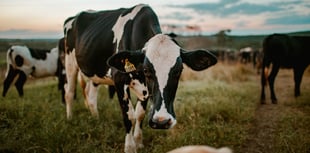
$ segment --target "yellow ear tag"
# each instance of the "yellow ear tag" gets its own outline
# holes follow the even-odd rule
[[[128,59],[125,59],[125,64],[124,68],[126,72],[131,72],[136,70],[135,66],[133,65],[135,64],[130,63]]]

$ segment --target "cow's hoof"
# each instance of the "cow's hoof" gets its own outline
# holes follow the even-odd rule
[[[260,103],[262,104],[266,104],[266,101],[265,100],[261,100]]]
[[[277,104],[278,103],[277,100],[272,100],[272,104]]]

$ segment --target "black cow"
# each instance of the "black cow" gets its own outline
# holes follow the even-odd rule
[[[261,83],[262,88],[261,95],[261,103],[264,104],[265,102],[265,95],[264,86],[266,85],[266,81],[268,80],[270,89],[272,103],[277,104],[277,99],[274,90],[274,81],[276,76],[278,72],[281,67],[286,68],[292,68],[294,72],[295,90],[295,97],[300,96],[300,86],[303,74],[305,70],[310,63],[310,37],[300,36],[290,36],[283,34],[274,34],[265,38],[263,44],[263,52],[264,52],[262,68]],[[271,63],[273,64],[271,72],[268,77],[268,68]]]
[[[64,96],[64,82],[61,81],[65,78],[59,74],[61,74],[64,72],[64,68],[60,61],[59,54],[60,56],[61,52],[57,47],[50,50],[30,48],[26,46],[13,45],[8,49],[7,54],[7,70],[4,81],[3,86],[3,91],[2,96],[5,97],[10,86],[14,81],[16,77],[15,86],[21,98],[24,94],[23,87],[26,81],[28,76],[31,76],[35,78],[39,78],[51,76],[57,76],[59,81],[58,84],[58,88],[63,92],[62,98],[63,102],[65,101]],[[62,38],[58,41],[62,42]]]
[[[114,85],[116,90],[123,116],[126,131],[125,146],[125,153],[132,153],[136,152],[137,148],[143,147],[142,138],[142,122],[144,118],[148,97],[152,102],[151,110],[149,118],[149,124],[152,128],[159,129],[167,129],[173,127],[176,123],[176,117],[173,105],[180,75],[182,71],[184,63],[193,69],[198,71],[203,70],[215,64],[217,61],[214,55],[204,50],[199,50],[188,52],[179,47],[173,39],[166,35],[162,34],[159,22],[157,16],[148,5],[141,4],[130,8],[124,8],[116,10],[93,12],[82,12],[73,18],[68,19],[65,23],[66,42],[69,43],[66,52],[66,72],[68,83],[66,86],[66,98],[67,118],[72,118],[72,103],[77,75],[84,80],[84,94],[89,108],[94,116],[98,116],[97,105],[97,87],[101,84],[105,84]],[[129,88],[132,88],[138,98],[138,101],[135,109],[130,99]]]

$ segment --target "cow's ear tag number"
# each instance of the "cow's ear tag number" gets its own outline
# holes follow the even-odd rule
[[[130,60],[126,59],[125,59],[125,64],[124,68],[126,72],[131,72],[136,70],[135,66],[133,66],[135,65],[128,61]]]

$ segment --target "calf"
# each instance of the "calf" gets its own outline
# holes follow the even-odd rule
[[[50,50],[46,50],[29,48],[26,46],[20,46],[16,45],[10,47],[7,52],[7,70],[3,86],[3,91],[2,96],[5,97],[9,88],[11,84],[15,79],[17,77],[15,84],[15,86],[18,92],[19,96],[23,96],[24,94],[23,87],[29,75],[36,78],[51,76],[58,76],[59,80],[64,79],[59,74],[63,73],[64,68],[60,61],[59,56],[59,52],[58,48],[54,48]],[[64,91],[64,84],[64,83],[60,81],[58,86],[60,90]],[[64,102],[64,92],[63,93],[62,98]]]
[[[272,103],[277,104],[277,99],[274,90],[274,81],[276,76],[278,72],[281,67],[286,68],[292,68],[294,72],[295,90],[295,97],[300,96],[300,86],[303,74],[305,70],[310,63],[310,37],[302,36],[304,37],[298,36],[290,36],[283,34],[274,34],[265,38],[263,42],[263,51],[264,53],[262,67],[261,84],[262,88],[261,93],[261,103],[264,104],[265,102],[265,94],[264,87],[268,79],[271,96]],[[273,64],[272,69],[268,76],[268,69],[271,63]]]
[[[78,75],[86,82],[84,89],[84,94],[89,107],[94,116],[98,116],[97,105],[97,99],[98,85],[103,84],[114,85],[122,112],[126,132],[125,145],[125,153],[135,153],[138,148],[143,146],[142,139],[142,122],[144,118],[148,97],[152,102],[151,110],[149,118],[149,124],[152,128],[159,129],[168,129],[173,127],[176,123],[176,116],[174,110],[173,104],[179,80],[183,67],[183,62],[191,68],[198,71],[203,70],[215,64],[218,60],[210,52],[203,50],[199,50],[188,52],[177,45],[175,41],[166,35],[162,34],[157,16],[154,12],[148,5],[141,4],[130,8],[124,8],[116,10],[93,12],[82,12],[73,18],[66,20],[64,25],[65,29],[67,46],[65,64],[68,83],[66,86],[66,102],[67,116],[70,120],[72,116],[72,106],[73,94],[76,87],[75,83]],[[135,109],[130,98],[130,87],[138,97],[138,101]]]

